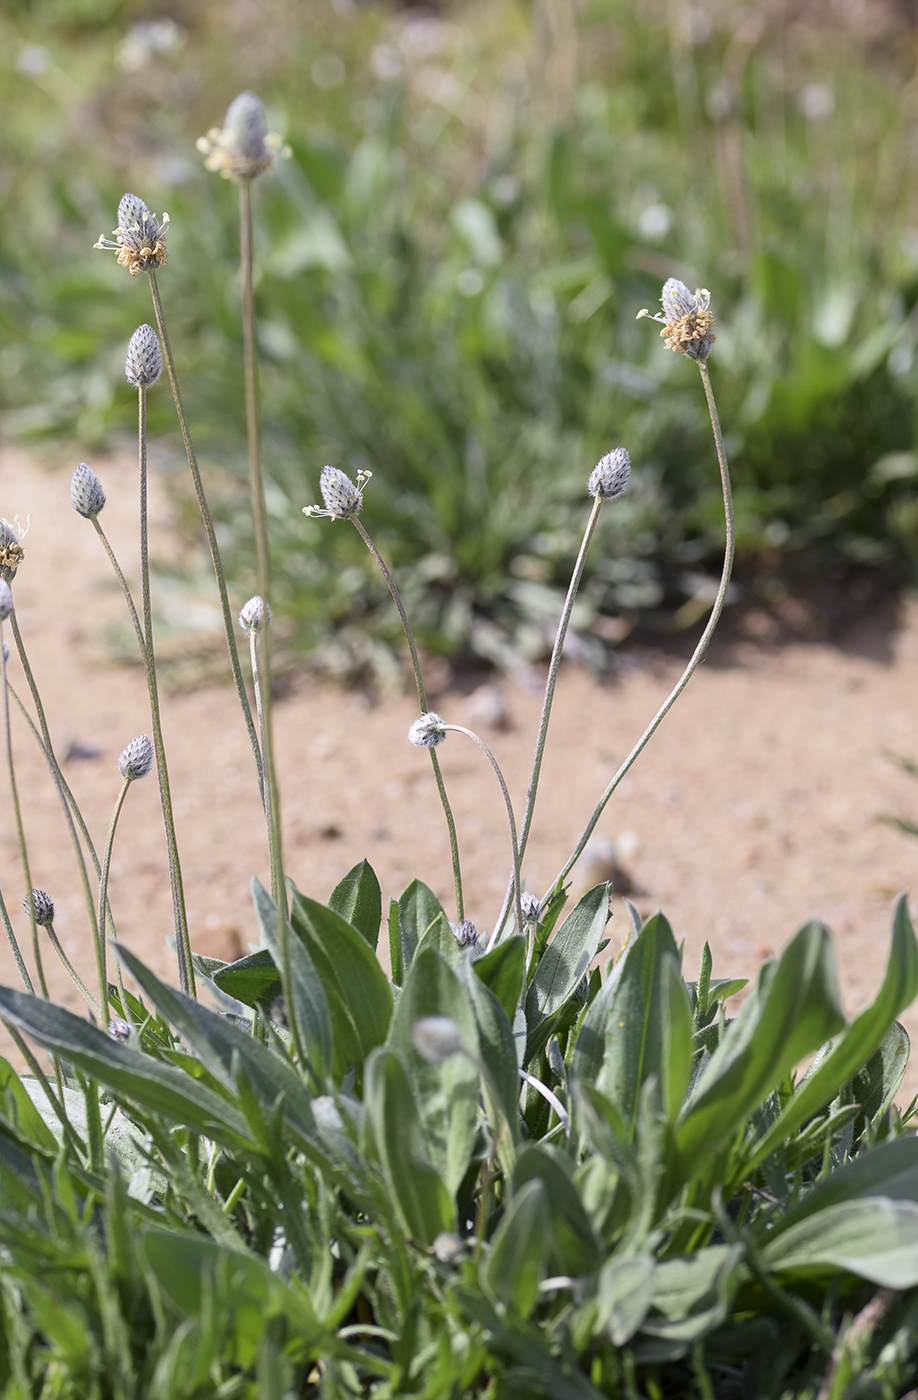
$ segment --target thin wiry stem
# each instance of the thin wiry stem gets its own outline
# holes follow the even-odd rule
[[[398,612],[409,647],[421,712],[427,714],[428,708],[418,654],[411,627],[395,582],[386,564],[368,533],[357,516],[352,515],[351,520],[373,557],[385,580]],[[435,750],[432,746],[428,751],[430,755],[432,766],[449,833],[458,921],[464,919],[464,907],[460,861],[457,834],[453,815]]]
[[[131,777],[124,777],[109,825],[103,856],[100,882],[98,923],[99,935],[96,941],[96,956],[103,1024],[107,1029],[110,1017],[108,996],[106,930],[106,914],[109,876],[114,838],[120,813],[132,781]],[[116,975],[123,1009],[127,1006],[121,975],[120,965],[116,959]]]
[[[76,800],[53,755],[47,748],[35,723],[12,685],[8,685],[8,692],[26,723],[45,759],[59,795],[65,820],[67,824],[74,850],[93,937],[96,933],[96,915],[95,904],[80,840],[81,835],[89,852],[97,876],[100,869],[98,858],[87,828],[77,805]]]
[[[154,650],[148,543],[147,458],[146,451],[146,387],[138,386],[138,426],[140,489],[140,554],[144,641],[141,652],[146,674],[151,714],[151,721],[162,812],[167,844],[179,978],[182,991],[191,996],[195,996],[195,982],[179,852],[175,828],[165,748],[162,731]],[[120,965],[118,971],[120,988]]]
[[[698,360],[712,427],[720,472],[725,512],[725,553],[721,579],[708,623],[682,675],[638,741],[613,777],[599,801],[574,851],[560,872],[546,897],[546,902],[558,890],[580,856],[604,809],[612,795],[682,692],[703,658],[723,610],[731,577],[735,548],[735,523],[729,467],[721,428],[706,363]]]
[[[586,557],[604,498],[597,493],[584,533],[557,630],[550,661],[527,797],[527,802],[520,833],[519,862],[522,863],[532,823],[551,710],[567,632],[574,603],[580,584]],[[504,925],[512,898],[513,882],[511,878],[495,928],[498,936]]]
[[[0,627],[0,681],[2,681],[5,740],[11,803],[14,815],[22,867],[26,890],[26,905],[30,918],[33,952],[39,985],[44,998],[48,999],[48,990],[44,974],[33,895],[28,853],[15,773],[6,672],[6,659],[3,653],[2,638],[2,627]]]
[[[262,760],[258,739],[241,670],[229,604],[224,571],[212,519],[207,502],[178,383],[172,351],[167,331],[155,271],[150,271],[148,275],[159,336],[199,508],[207,536],[219,594],[225,633],[235,685],[248,732],[255,762],[260,794],[264,791]]]
[[[97,1000],[85,985],[61,944],[54,928],[53,923],[45,924],[45,930],[54,949],[63,966],[81,994],[94,1013],[101,1018],[101,1009]]]
[[[282,844],[277,788],[273,759],[273,749],[267,693],[258,651],[267,643],[267,615],[263,625],[249,629],[251,662],[257,714],[262,745],[263,767],[266,777],[263,798],[266,816],[273,898],[286,923],[286,894],[283,875]]]
[[[146,645],[143,631],[130,589],[109,541],[96,516],[92,516],[91,521],[105,549],[120,586],[130,613],[142,658],[145,662]]]
[[[0,892],[0,917],[3,923],[11,950],[26,991],[31,995],[34,995],[34,987],[23,958],[11,923],[1,891]]]
[[[498,780],[505,803],[510,830],[513,871],[513,883],[514,905],[517,929],[522,929],[519,873],[520,865],[516,823],[509,791],[497,760],[488,746],[478,735],[464,726],[444,723],[442,729],[463,734],[474,742],[486,756]],[[495,929],[488,946],[489,950],[495,944],[499,931]]]
[[[261,466],[253,277],[253,229],[251,195],[251,179],[243,178],[239,180],[240,206],[240,247],[242,290],[242,317],[247,434],[251,503],[255,545],[258,592],[265,602],[269,602],[269,559],[264,486]]]

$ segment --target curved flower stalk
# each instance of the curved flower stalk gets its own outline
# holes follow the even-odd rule
[[[118,768],[123,780],[110,821],[103,857],[99,891],[98,936],[96,940],[96,959],[103,1024],[107,1029],[110,1019],[108,995],[106,933],[106,914],[108,903],[108,884],[114,839],[120,814],[128,791],[132,783],[146,777],[152,769],[154,761],[154,747],[148,736],[141,733],[125,746],[118,759]],[[116,975],[123,1011],[127,1005],[123,987],[120,963],[116,962]]]
[[[710,418],[720,473],[725,515],[725,551],[721,577],[709,620],[683,673],[604,791],[573,852],[554,882],[543,904],[558,891],[583,851],[608,801],[685,688],[704,656],[724,608],[732,571],[735,549],[735,522],[728,459],[706,362],[715,338],[713,334],[714,319],[709,310],[710,294],[702,289],[693,294],[678,279],[669,279],[664,286],[662,296],[663,316],[651,316],[645,309],[639,315],[662,323],[667,347],[683,354],[698,365]]]
[[[286,928],[286,894],[283,873],[282,844],[278,786],[273,758],[273,747],[269,705],[270,701],[261,663],[261,654],[267,645],[268,630],[272,621],[271,609],[262,597],[255,595],[245,604],[239,615],[239,623],[250,644],[250,658],[262,749],[263,767],[265,775],[263,802],[266,817],[271,873],[272,897]],[[286,937],[285,931],[281,938],[281,947]]]
[[[417,649],[409,620],[395,582],[384,560],[359,518],[363,502],[363,489],[371,478],[371,472],[359,472],[355,483],[340,469],[325,465],[320,475],[320,491],[325,505],[304,507],[303,512],[307,517],[348,520],[354,525],[383,575],[399,615],[409,648],[422,718],[428,711],[426,695]],[[447,825],[450,843],[458,921],[465,917],[458,840],[455,823],[434,745],[430,745],[430,758]]]
[[[198,504],[207,537],[219,595],[225,634],[235,686],[250,740],[258,778],[259,790],[263,791],[262,761],[255,727],[241,671],[224,571],[215,530],[206,497],[179,386],[155,271],[166,262],[165,240],[168,218],[165,214],[160,222],[137,195],[125,194],[119,205],[119,222],[114,241],[101,237],[94,247],[118,253],[118,263],[129,268],[133,275],[142,270],[148,275],[161,351],[172,391],[181,433]]]

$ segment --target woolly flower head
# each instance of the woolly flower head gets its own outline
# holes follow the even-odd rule
[[[34,887],[31,892],[31,898],[34,911],[36,924],[40,927],[45,927],[53,923],[55,910],[52,898],[46,891]],[[23,902],[23,908],[28,914],[29,910],[29,899],[25,898]]]
[[[705,289],[698,289],[693,293],[679,279],[669,278],[664,285],[661,297],[663,315],[652,315],[645,309],[640,312],[638,318],[647,317],[664,325],[661,334],[667,347],[697,361],[705,361],[716,339],[713,333],[715,321],[710,309],[710,293]]]
[[[141,734],[129,742],[122,751],[118,760],[118,766],[122,777],[133,781],[143,778],[149,774],[152,768],[154,756],[152,742],[147,735]]]
[[[356,484],[340,469],[325,465],[320,474],[320,490],[325,508],[314,506],[304,507],[302,512],[311,518],[347,519],[358,514],[363,504],[363,489],[371,477],[371,473],[367,471],[358,472]]]
[[[473,922],[465,918],[455,923],[450,923],[451,930],[460,948],[474,947],[478,941],[478,931]]]
[[[427,712],[414,721],[410,727],[408,735],[409,741],[414,746],[431,748],[440,744],[446,737],[445,723],[439,715],[434,712]]]
[[[133,277],[141,271],[152,271],[165,264],[167,257],[165,241],[169,217],[165,212],[160,221],[137,195],[127,193],[121,199],[118,210],[118,226],[114,231],[114,241],[101,235],[94,248],[116,252],[118,264],[127,267]]]
[[[588,493],[595,498],[613,499],[623,493],[630,477],[631,469],[630,457],[626,449],[620,447],[603,456],[593,470],[588,480]]]
[[[112,1016],[109,1021],[107,1029],[107,1033],[110,1039],[119,1043],[126,1043],[130,1040],[132,1027],[128,1021],[120,1017]]]
[[[160,343],[156,333],[150,325],[144,324],[137,328],[129,342],[125,363],[125,375],[128,383],[135,388],[145,388],[155,384],[161,375],[163,366]]]
[[[249,599],[240,612],[239,617],[239,623],[246,635],[258,632],[262,627],[271,623],[272,615],[270,607],[261,596],[257,595]]]
[[[74,471],[70,482],[70,497],[72,508],[84,518],[93,519],[101,512],[106,502],[106,497],[100,481],[95,472],[86,463],[80,463]]]
[[[227,110],[222,128],[212,128],[196,142],[197,149],[205,155],[205,164],[208,169],[218,171],[224,178],[251,179],[270,169],[277,155],[289,156],[290,152],[276,133],[268,133],[264,107],[257,95],[250,91],[244,91],[235,98]]]
[[[8,582],[12,581],[24,557],[21,542],[29,531],[32,516],[28,517],[26,525],[22,526],[17,514],[12,522],[0,517],[0,577]]]

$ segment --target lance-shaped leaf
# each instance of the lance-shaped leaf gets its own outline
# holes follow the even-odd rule
[[[382,915],[382,899],[379,881],[368,861],[364,860],[352,868],[336,886],[329,898],[328,905],[360,933],[375,953],[377,947]]]
[[[393,1205],[409,1235],[419,1242],[430,1245],[441,1232],[456,1231],[455,1205],[443,1181],[426,1155],[418,1108],[407,1073],[398,1055],[387,1047],[379,1047],[370,1057],[366,1065],[365,1101],[368,1120]]]
[[[600,944],[609,914],[608,904],[609,886],[601,883],[586,893],[555,934],[542,956],[527,995],[525,1008],[528,1027],[526,1062],[530,1061],[547,1042],[556,1013],[565,1005],[587,972]]]

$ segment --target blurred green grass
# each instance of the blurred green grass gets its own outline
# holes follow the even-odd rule
[[[243,86],[257,89],[293,152],[256,190],[264,438],[278,605],[329,670],[384,666],[395,628],[386,597],[354,532],[303,519],[323,463],[373,472],[364,519],[395,568],[425,645],[511,665],[546,654],[586,512],[585,477],[600,454],[623,443],[635,462],[634,488],[604,516],[575,623],[575,648],[596,664],[637,619],[698,616],[717,568],[721,528],[717,472],[696,376],[635,314],[655,304],[666,275],[711,288],[719,333],[711,364],[736,480],[740,588],[768,592],[800,578],[862,571],[891,584],[914,578],[918,541],[915,405],[918,316],[914,31],[894,5],[871,12],[869,34],[827,15],[654,0],[638,9],[615,0],[538,0],[531,11],[508,1],[445,4],[435,13],[356,3],[176,4],[166,13],[124,0],[8,3],[0,16],[0,96],[8,120],[0,160],[0,408],[5,433],[81,456],[132,432],[133,405],[120,373],[128,335],[151,314],[145,287],[91,247],[127,188],[172,217],[169,264],[160,278],[187,403],[241,595],[252,578],[244,464],[235,189],[204,171],[193,145]],[[151,431],[176,442],[166,393],[150,395]]]

